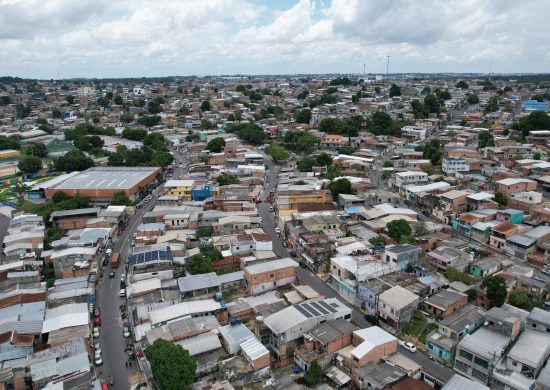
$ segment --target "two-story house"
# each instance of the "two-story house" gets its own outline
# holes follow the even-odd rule
[[[395,329],[399,329],[402,323],[405,322],[410,321],[415,312],[418,307],[419,301],[419,297],[410,291],[400,286],[395,286],[379,294],[378,315],[382,320]]]

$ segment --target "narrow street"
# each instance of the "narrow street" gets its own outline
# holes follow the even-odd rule
[[[273,240],[273,251],[280,257],[290,257],[289,252],[282,244],[281,238],[275,233],[274,216],[269,210],[270,204],[265,203],[265,199],[277,183],[280,170],[280,166],[274,165],[269,158],[266,164],[269,166],[269,180],[265,187],[262,198],[263,202],[257,205],[259,215],[262,217],[262,226],[264,230]],[[363,328],[372,326],[364,317],[362,312],[347,302],[320,278],[308,269],[299,267],[297,271],[298,278],[303,284],[307,284],[320,294],[326,297],[337,298],[352,309],[352,321],[358,326]],[[420,352],[411,353],[400,346],[398,348],[399,352],[410,358],[425,369],[429,373],[447,382],[454,374],[452,370],[436,362],[431,360],[425,355]]]

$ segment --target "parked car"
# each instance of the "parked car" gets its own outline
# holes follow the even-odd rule
[[[93,332],[93,336],[94,338],[98,338],[100,335],[100,331],[98,327],[94,327]]]
[[[123,272],[123,274],[121,274],[121,278],[120,280],[121,282],[125,282],[126,278],[126,276]]]
[[[403,348],[404,348],[410,352],[416,352],[417,350],[416,346],[410,342],[402,342],[402,344]]]
[[[95,365],[98,366],[102,365],[103,363],[103,361],[101,357],[97,358],[95,360]]]
[[[94,326],[101,326],[102,323],[101,318],[102,317],[95,317],[94,320]]]
[[[280,234],[280,228],[276,227],[275,229],[275,233],[278,234]]]
[[[431,215],[429,211],[425,210],[423,210],[422,213],[424,216],[430,217]]]
[[[112,270],[109,274],[109,278],[114,278],[115,274],[114,270],[113,272]]]
[[[94,355],[95,359],[100,359],[102,354],[102,352],[100,348],[99,350],[95,350]]]
[[[119,297],[125,297],[126,295],[126,291],[123,287],[122,289],[120,289],[119,293]]]
[[[129,338],[130,336],[129,328],[127,327],[123,327],[123,335],[125,338]]]
[[[94,312],[94,317],[100,317],[100,311],[99,307],[95,307]]]
[[[270,212],[273,212],[274,210],[273,206],[270,206],[269,209]]]
[[[131,242],[131,246],[134,247],[135,246],[135,242],[133,239]]]

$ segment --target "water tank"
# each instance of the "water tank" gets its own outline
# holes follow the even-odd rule
[[[264,317],[262,316],[257,316],[256,318],[256,322],[261,323],[263,323],[264,319]]]

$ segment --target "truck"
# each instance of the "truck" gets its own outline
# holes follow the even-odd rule
[[[119,256],[120,256],[119,252],[113,252],[112,256],[111,257],[111,266],[113,269],[118,268],[119,262]]]

